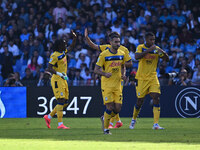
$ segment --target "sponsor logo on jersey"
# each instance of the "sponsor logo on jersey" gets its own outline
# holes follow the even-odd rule
[[[114,61],[108,66],[112,67],[121,66],[121,62],[114,62]]]
[[[155,56],[150,54],[147,54],[143,57],[146,59],[155,59],[156,57]]]

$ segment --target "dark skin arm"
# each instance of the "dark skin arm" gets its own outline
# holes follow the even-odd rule
[[[156,49],[156,45],[152,45],[150,48],[145,51],[141,53],[135,53],[135,59],[137,60],[142,58],[148,53]],[[163,50],[159,48],[160,49],[157,49],[159,53],[162,53],[163,55],[164,56],[160,58],[164,59],[162,60],[169,61],[169,57],[167,53]]]
[[[163,50],[159,48],[158,51],[159,52],[163,54],[163,56],[161,57],[163,60],[168,62],[169,61],[169,57],[167,53]]]
[[[106,76],[104,77],[109,78],[112,74],[111,73],[107,73],[102,71],[101,67],[96,65],[94,69],[94,73],[99,74],[97,75]]]
[[[58,72],[57,72],[53,69],[53,65],[49,63],[47,68],[46,71],[52,73],[50,74],[55,74],[60,76],[63,80],[67,80],[66,77],[67,79],[66,74]]]
[[[145,51],[141,53],[135,53],[135,59],[137,60],[142,58],[148,53],[156,49],[156,47],[157,46],[153,45]]]
[[[86,40],[88,44],[92,49],[99,50],[99,48],[97,44],[93,43],[89,37],[88,36],[88,31],[86,27],[85,30],[84,35]]]
[[[70,51],[74,49],[76,42],[77,37],[75,33],[74,34],[73,30],[71,30],[71,33],[73,37],[73,40],[71,46],[70,44],[68,48],[67,46],[67,50]]]
[[[47,68],[46,71],[50,72],[52,74],[56,74],[56,72],[53,68],[53,65],[49,63]]]

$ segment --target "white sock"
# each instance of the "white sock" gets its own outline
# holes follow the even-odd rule
[[[49,113],[48,115],[48,118],[51,119],[52,119],[52,117]]]
[[[110,124],[111,125],[113,126],[113,123],[111,121]]]
[[[62,125],[64,123],[62,122],[58,122],[58,126]]]

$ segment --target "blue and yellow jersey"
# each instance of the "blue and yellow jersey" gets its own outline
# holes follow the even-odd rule
[[[129,54],[129,50],[125,47],[123,45],[119,45],[121,46],[118,48],[124,52],[126,56],[129,61],[131,60],[131,58]],[[104,45],[99,45],[99,50],[103,52],[103,51],[108,50],[112,47],[111,46],[110,44],[106,44]]]
[[[67,74],[67,57],[66,59],[67,48],[66,51],[61,53],[57,51],[56,51],[50,56],[50,60],[49,63],[53,65],[53,69],[57,72],[59,72]],[[55,74],[54,73],[52,77],[59,77],[59,76]]]
[[[146,80],[150,80],[155,77],[157,77],[157,73],[156,71],[159,58],[159,54],[155,50],[145,55],[143,58],[139,59],[139,63],[138,68],[135,79]],[[146,44],[139,44],[137,48],[135,53],[141,53],[147,50],[149,48],[144,45]],[[157,45],[156,48],[159,48]]]
[[[115,54],[113,53],[109,50],[103,51],[100,55],[97,61],[96,65],[100,66],[102,69],[102,71],[105,71],[107,73],[112,73],[111,77],[109,78],[104,77],[106,76],[102,76],[101,80],[101,84],[102,88],[120,88],[121,86],[121,65],[125,63],[125,61],[128,61],[128,59],[125,54],[122,50],[118,49],[117,53]]]

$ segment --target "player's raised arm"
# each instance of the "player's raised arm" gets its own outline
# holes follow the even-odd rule
[[[88,36],[88,31],[86,27],[85,30],[84,35],[86,40],[88,44],[92,49],[99,50],[99,48],[97,44],[93,43],[89,37]]]
[[[72,30],[71,29],[71,33],[73,37],[72,45],[71,43],[69,46],[68,48],[67,46],[67,50],[70,51],[73,49],[74,49],[76,42],[77,37],[74,31]]]

